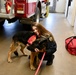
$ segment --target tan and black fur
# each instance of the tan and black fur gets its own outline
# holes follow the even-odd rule
[[[10,49],[8,53],[8,62],[12,62],[11,56],[13,52],[14,53],[17,55],[19,54],[16,53],[20,45],[21,49],[20,49],[23,54],[23,55],[27,55],[28,54],[24,53],[24,48],[27,46],[28,42],[27,41],[29,38],[30,37],[33,35],[35,35],[33,32],[29,31],[21,31],[23,32],[19,32],[15,34],[12,38],[12,43],[11,41]],[[35,56],[36,58],[36,64],[38,64],[38,53],[34,51],[34,48],[38,48],[40,51],[38,52],[44,52],[46,50],[46,46],[44,45],[46,45],[46,41],[48,41],[44,38],[39,38],[41,39],[37,39],[36,42],[35,40],[33,44],[28,46],[27,49],[31,51],[30,60],[30,67],[33,71],[34,70],[36,69],[33,64],[34,62]],[[44,42],[43,43],[43,41],[44,41]]]

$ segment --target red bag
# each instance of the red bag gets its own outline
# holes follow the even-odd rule
[[[65,45],[66,49],[70,54],[75,55],[76,55],[76,36],[72,36],[68,38],[65,40]]]

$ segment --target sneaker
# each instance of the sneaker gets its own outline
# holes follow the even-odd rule
[[[52,55],[52,59],[49,61],[47,61],[46,65],[49,65],[47,66],[52,65],[54,57],[56,56]]]

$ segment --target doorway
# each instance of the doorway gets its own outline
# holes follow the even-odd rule
[[[56,5],[56,0],[49,0],[50,2],[49,12],[51,13],[55,13]]]

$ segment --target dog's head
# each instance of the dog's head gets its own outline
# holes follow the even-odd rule
[[[41,38],[35,40],[31,45],[27,47],[27,49],[33,52],[35,52],[35,50],[33,49],[38,48],[40,50],[39,53],[41,51],[42,53],[41,49],[42,51],[44,48],[44,52],[46,49],[48,38],[43,37],[39,37]]]

